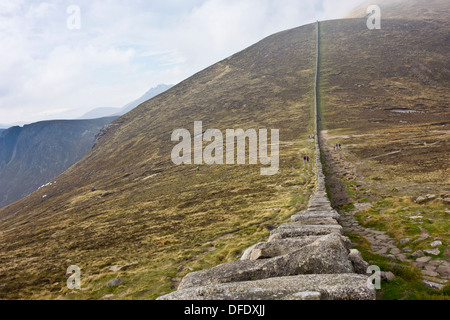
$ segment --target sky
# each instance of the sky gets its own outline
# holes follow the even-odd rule
[[[58,0],[46,1],[24,0],[0,0],[0,126],[56,119],[75,119],[95,108],[111,107],[118,108],[142,96],[145,92],[159,84],[176,84],[207,67],[236,53],[274,33],[321,20],[340,19],[363,0],[122,0]]]

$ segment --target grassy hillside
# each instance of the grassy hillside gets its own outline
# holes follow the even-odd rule
[[[322,34],[321,77],[320,86],[323,147],[333,154],[333,161],[327,163],[327,181],[333,204],[344,210],[356,211],[355,215],[363,226],[385,231],[393,238],[399,248],[406,248],[410,253],[406,257],[416,260],[409,255],[419,250],[431,249],[431,243],[437,240],[441,241],[438,255],[430,255],[431,262],[421,267],[425,269],[444,261],[448,264],[450,255],[449,216],[450,178],[449,153],[450,125],[449,118],[450,56],[449,22],[439,21],[383,20],[382,30],[368,30],[364,18],[325,22],[321,24]],[[409,296],[405,292],[418,289],[405,289],[397,284],[396,294],[389,293],[391,297]],[[440,269],[439,278],[448,280],[448,270]],[[343,145],[343,150],[333,151],[335,143]],[[414,293],[410,297],[422,297]],[[373,254],[365,257],[372,260]],[[425,198],[422,202],[419,197]]]
[[[449,112],[450,59],[448,55],[449,43],[448,39],[449,23],[437,22],[386,21],[383,30],[369,31],[362,20],[323,22],[321,68],[322,118],[322,126],[332,138],[329,143],[341,143],[349,149],[355,157],[352,162],[362,170],[361,176],[374,187],[392,196],[396,194],[415,197],[428,193],[439,195],[449,191],[448,141],[450,124],[447,120]]]
[[[23,200],[0,211],[0,298],[65,299],[100,298],[113,293],[115,298],[151,299],[175,289],[182,276],[191,270],[201,269],[239,258],[243,248],[267,238],[269,231],[284,221],[297,210],[305,207],[314,185],[313,167],[303,167],[303,155],[313,155],[313,141],[307,138],[313,131],[313,84],[315,61],[315,24],[277,34],[195,75],[115,121],[90,153],[57,179],[57,184],[42,189]],[[277,176],[260,176],[260,165],[230,165],[202,166],[197,173],[195,165],[175,166],[171,161],[171,150],[177,144],[170,141],[174,129],[185,128],[192,132],[194,121],[203,121],[203,129],[280,129],[280,170]],[[71,265],[79,265],[82,273],[82,290],[71,292],[66,288],[66,269]],[[107,287],[108,282],[119,277],[127,282],[118,287]],[[119,271],[111,266],[126,266]]]

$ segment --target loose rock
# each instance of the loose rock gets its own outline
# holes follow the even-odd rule
[[[350,250],[349,258],[353,265],[355,272],[359,274],[366,274],[368,269],[369,265],[363,258],[361,254],[358,250],[354,249]]]
[[[444,287],[445,286],[434,282],[433,282],[425,280],[421,282],[423,283],[421,284],[423,284],[429,288],[437,290],[442,290]]]
[[[395,275],[391,272],[381,272],[380,275],[382,280],[389,281],[387,282],[391,281],[395,279]]]
[[[432,248],[433,247],[441,246],[444,244],[440,241],[435,241],[431,243]]]
[[[126,281],[120,278],[112,280],[107,284],[107,287],[116,287],[126,282]]]
[[[440,250],[436,248],[437,249],[428,249],[424,250],[425,253],[433,255],[438,255],[440,254]]]

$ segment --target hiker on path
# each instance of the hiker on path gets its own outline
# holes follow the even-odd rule
[[[305,157],[304,155],[304,163],[306,163],[307,159],[306,155]]]
[[[309,162],[309,156],[307,156],[307,162]]]

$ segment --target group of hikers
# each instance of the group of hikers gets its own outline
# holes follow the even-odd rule
[[[342,148],[341,144],[335,144],[337,145],[333,146],[333,150],[335,151],[343,149]]]
[[[305,157],[304,155],[304,163],[305,163],[309,162],[310,158],[310,157],[306,155]]]

